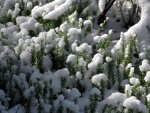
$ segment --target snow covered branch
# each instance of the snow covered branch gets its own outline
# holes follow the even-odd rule
[[[150,1],[148,0],[138,0],[140,8],[141,8],[141,18],[139,22],[128,29],[128,31],[124,33],[124,39],[126,43],[127,44],[131,36],[135,34],[137,35],[139,42],[139,46],[142,51],[147,51],[150,47],[150,23],[149,19],[150,21]],[[121,42],[121,40],[119,40],[117,44],[115,46],[112,51],[113,52],[120,48],[120,46],[119,46]]]
[[[98,24],[100,24],[106,19],[106,15],[109,10],[112,6],[116,0],[108,0],[110,1],[104,0],[99,0],[99,3],[98,3],[100,11],[100,15],[98,20]]]
[[[57,18],[59,17],[69,10],[70,5],[75,1],[73,0],[56,0],[43,6],[35,6],[32,10],[32,16],[36,18],[38,17],[42,17],[47,20],[59,19]]]

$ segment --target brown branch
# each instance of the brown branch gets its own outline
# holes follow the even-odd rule
[[[106,2],[106,6],[102,14],[101,13],[98,19],[98,25],[102,23],[106,18],[106,15],[109,10],[112,6],[116,0],[113,0],[109,1],[107,4]]]

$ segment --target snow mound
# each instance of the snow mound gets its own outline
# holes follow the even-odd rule
[[[136,34],[140,43],[139,42],[139,46],[141,50],[142,51],[147,51],[145,50],[150,49],[149,40],[150,42],[149,36],[150,38],[150,20],[149,22],[150,18],[150,4],[149,0],[138,0],[139,5],[141,8],[141,18],[139,22],[133,26],[128,29],[128,31],[124,33],[124,41],[127,43],[131,37],[132,35]],[[121,38],[117,43],[112,50],[112,53],[116,53],[114,52],[120,48],[121,40],[120,42]]]

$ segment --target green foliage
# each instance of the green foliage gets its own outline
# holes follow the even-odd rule
[[[98,105],[98,101],[100,101],[100,95],[94,94],[95,95],[91,95],[90,98],[91,102],[90,109],[90,113],[95,113],[96,109]]]
[[[125,57],[125,62],[126,64],[131,63],[132,63],[133,56],[134,52],[136,49],[136,37],[132,36],[134,37],[130,37],[129,39],[128,48],[127,57]]]

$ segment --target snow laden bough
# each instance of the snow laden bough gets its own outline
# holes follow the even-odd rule
[[[122,42],[123,39],[125,43],[124,42],[125,46],[129,41],[131,37],[136,35],[137,36],[139,41],[138,45],[140,50],[144,52],[145,51],[149,50],[150,48],[150,0],[138,0],[138,3],[141,9],[141,18],[139,22],[128,29],[129,30],[121,35],[124,35],[120,37],[122,37],[113,48],[112,51],[112,53],[114,53],[121,48]]]
[[[34,18],[43,17],[43,19],[50,20],[57,20],[58,18],[59,17],[69,10],[70,5],[76,0],[56,0],[54,1],[49,3],[43,6],[36,6],[32,9],[31,14]]]

